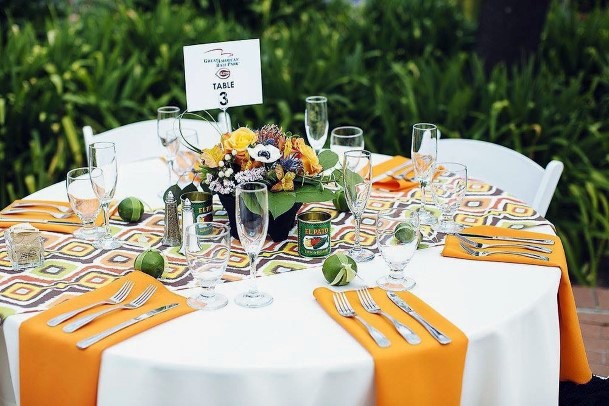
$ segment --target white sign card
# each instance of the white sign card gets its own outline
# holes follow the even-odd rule
[[[184,47],[185,78],[186,86],[187,110],[191,112],[217,108],[224,109],[229,107],[259,104],[263,103],[260,55],[260,45],[258,39],[223,42],[188,46]]]

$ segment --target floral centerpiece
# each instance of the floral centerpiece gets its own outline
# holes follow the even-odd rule
[[[322,151],[318,156],[314,151],[300,136],[285,132],[278,125],[268,124],[255,131],[245,127],[239,128],[231,133],[222,134],[220,143],[211,148],[201,150],[202,189],[218,194],[230,217],[234,215],[234,191],[238,184],[255,181],[265,183],[269,190],[269,208],[271,216],[268,232],[275,241],[285,239],[289,231],[293,226],[296,212],[303,203],[333,200],[334,192],[326,187],[327,183],[336,181],[341,171],[332,171],[324,176],[325,171],[334,167],[339,159],[332,151]],[[273,228],[278,225],[282,228],[282,233],[274,233]]]

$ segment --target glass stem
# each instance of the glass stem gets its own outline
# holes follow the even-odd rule
[[[169,159],[168,162],[168,180],[169,186],[172,186],[172,181],[173,163],[173,159]]]
[[[424,212],[425,210],[426,212],[426,190],[427,182],[425,181],[420,181],[421,187],[421,206],[420,210]]]
[[[355,252],[359,252],[361,249],[360,225],[361,218],[361,214],[359,215],[354,215],[355,219],[355,234],[354,238],[355,238],[353,250]]]
[[[102,203],[102,208],[104,216],[104,227],[105,233],[104,238],[110,238],[109,217],[109,201]]]
[[[256,277],[257,268],[256,270],[257,260],[257,255],[253,253],[248,253],[248,256],[250,264],[250,283],[249,292],[248,292],[250,296],[254,296],[258,295],[258,291]]]

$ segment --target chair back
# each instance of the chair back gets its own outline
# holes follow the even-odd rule
[[[562,162],[554,160],[549,163],[545,169],[534,161],[518,152],[500,145],[484,141],[467,139],[441,139],[438,143],[438,162],[458,162],[467,165],[469,178],[484,181],[496,186],[528,204],[544,217],[546,213],[564,167]]]

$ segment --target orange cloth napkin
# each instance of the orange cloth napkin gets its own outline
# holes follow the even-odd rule
[[[373,187],[390,191],[406,191],[419,186],[417,182],[402,179],[398,180],[388,176],[381,180],[373,183]],[[381,175],[386,172],[396,168],[410,161],[409,159],[401,156],[396,156],[380,164],[376,165],[372,168],[372,176],[373,178]],[[411,166],[402,171],[398,171],[397,174],[402,175],[406,175],[406,177],[411,178],[414,176],[414,170]]]
[[[517,263],[559,267],[562,272],[558,294],[560,333],[560,380],[567,380],[582,384],[588,382],[592,377],[585,350],[577,314],[575,302],[569,278],[566,259],[560,238],[551,235],[491,226],[477,226],[466,229],[468,232],[490,236],[494,235],[499,236],[550,239],[554,240],[555,244],[548,247],[554,251],[550,254],[541,254],[549,256],[549,261],[543,261],[521,256],[507,255],[495,255],[483,257],[472,257],[461,248],[455,236],[448,236],[442,254],[444,256],[476,260]],[[530,252],[522,249],[513,249],[517,251]]]
[[[421,337],[423,343],[416,345],[409,345],[387,320],[378,315],[368,313],[362,307],[355,291],[346,292],[347,298],[358,315],[377,328],[390,340],[391,346],[387,348],[379,348],[363,327],[356,320],[340,316],[335,308],[332,291],[326,288],[317,288],[313,293],[317,301],[331,317],[351,334],[372,355],[375,365],[375,381],[376,401],[377,405],[459,405],[461,396],[462,380],[468,341],[466,336],[460,330],[416,296],[408,292],[398,293],[409,305],[429,322],[452,339],[452,343],[445,345],[440,344],[417,322],[391,302],[384,291],[378,288],[368,290],[377,304],[385,311],[409,327]],[[440,381],[441,389],[437,386]]]
[[[157,280],[139,271],[135,271],[101,288],[62,303],[31,318],[21,324],[19,334],[20,378],[20,397],[22,406],[52,404],[63,405],[95,405],[97,398],[97,387],[102,351],[107,348],[147,329],[194,310],[186,304],[186,299],[169,291]],[[134,286],[124,303],[128,303],[136,297],[150,284],[157,286],[156,292],[146,304],[135,310],[120,310],[101,317],[77,331],[69,334],[62,331],[63,325],[81,316],[99,311],[104,307],[96,307],[81,314],[56,327],[48,327],[46,322],[57,315],[109,298],[128,280],[134,281]],[[77,342],[146,312],[171,303],[179,303],[179,306],[135,324],[112,335],[84,350],[76,348]]]

